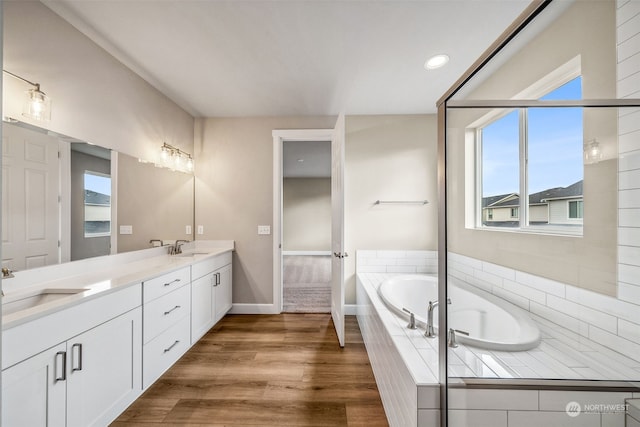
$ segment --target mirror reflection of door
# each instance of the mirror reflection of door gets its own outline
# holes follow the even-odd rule
[[[71,261],[110,254],[111,228],[111,174],[110,151],[87,144],[81,144],[73,143],[71,149]]]
[[[2,178],[2,266],[16,271],[59,263],[60,256],[58,244],[59,236],[59,173],[58,140],[54,137],[46,134],[15,126],[3,126]]]

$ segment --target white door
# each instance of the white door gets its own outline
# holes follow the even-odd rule
[[[336,123],[332,140],[332,174],[331,178],[332,228],[332,250],[333,254],[332,263],[331,313],[340,346],[344,347],[345,342],[344,313],[345,290],[344,285],[344,259],[347,255],[344,249],[344,184],[343,180],[344,168],[345,114],[340,114]]]
[[[2,203],[2,265],[14,270],[21,270],[59,263],[58,241],[59,237],[59,173],[58,140],[45,134],[11,125],[4,125],[3,136],[2,170],[3,174]]]

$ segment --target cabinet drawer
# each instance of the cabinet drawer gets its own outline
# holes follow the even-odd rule
[[[190,271],[189,267],[185,267],[178,270],[173,271],[143,282],[143,302],[146,303],[170,292],[190,282]]]
[[[197,279],[226,265],[231,264],[232,260],[232,252],[230,251],[202,261],[192,265],[192,279]]]
[[[144,312],[143,316],[144,322],[144,331],[143,335],[145,344],[162,332],[170,327],[183,317],[189,315],[190,305],[190,286],[183,285],[179,288],[152,301],[144,305]]]
[[[177,323],[143,346],[143,389],[149,386],[181,357],[190,348],[190,319],[187,315]]]

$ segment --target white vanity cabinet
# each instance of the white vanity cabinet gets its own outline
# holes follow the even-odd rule
[[[190,304],[191,300],[190,273],[190,267],[185,267],[143,282],[143,316],[144,320],[143,337],[143,377],[142,382],[145,389],[149,386],[181,357],[190,347]]]
[[[26,341],[45,343],[53,339],[59,343],[2,370],[2,426],[58,426],[79,427],[107,425],[138,397],[142,391],[140,362],[142,342],[141,338],[142,326],[140,284],[124,290],[92,300],[5,331],[3,347],[11,346],[7,354],[7,362],[11,363],[22,356]],[[60,333],[76,332],[80,329],[86,329],[77,335],[67,336],[65,341],[60,341]]]
[[[193,264],[192,269],[191,316],[191,344],[194,344],[229,311],[232,305],[232,255],[230,251],[212,258]]]

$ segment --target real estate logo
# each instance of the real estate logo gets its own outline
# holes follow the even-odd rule
[[[568,416],[573,417],[575,417],[579,416],[582,411],[581,405],[578,402],[572,401],[568,403],[567,404],[565,410]]]

